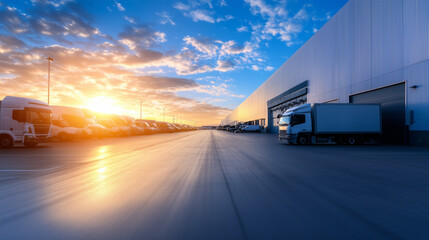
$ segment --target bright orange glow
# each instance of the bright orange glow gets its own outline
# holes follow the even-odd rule
[[[84,107],[89,109],[95,112],[104,113],[113,113],[120,114],[124,112],[124,109],[122,109],[115,99],[109,97],[103,96],[99,96],[88,100]]]

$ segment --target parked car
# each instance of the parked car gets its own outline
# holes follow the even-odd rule
[[[114,121],[116,126],[119,128],[119,136],[127,136],[131,135],[131,127],[127,120],[122,116],[121,115],[113,114],[108,114],[107,113],[106,118],[110,119]]]
[[[88,109],[82,109],[82,111],[85,116],[88,128],[91,130],[91,137],[95,137],[99,138],[104,137],[108,135],[108,129],[104,126],[100,124],[96,115],[95,114],[95,113]]]
[[[107,132],[106,135],[111,137],[120,136],[120,129],[116,126],[115,122],[111,119],[99,119],[99,123],[106,128]]]
[[[260,133],[261,131],[261,126],[257,125],[243,125],[242,129],[241,127],[241,132],[245,133],[248,132],[253,132]]]
[[[143,134],[143,129],[135,124],[135,119],[129,116],[122,116],[125,120],[130,128],[130,134],[132,135],[136,135]]]
[[[160,133],[161,131],[161,130],[157,124],[158,123],[154,120],[145,120],[143,121],[150,125],[152,133]]]

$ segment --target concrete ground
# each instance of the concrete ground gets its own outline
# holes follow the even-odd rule
[[[429,239],[429,149],[403,146],[343,146],[329,145],[307,146],[291,146],[279,144],[275,135],[265,134],[236,134],[213,130],[64,143],[51,143],[32,148],[0,149],[0,239],[239,239]]]

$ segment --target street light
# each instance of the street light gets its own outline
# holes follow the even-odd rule
[[[140,101],[140,119],[142,119],[142,101]]]
[[[55,61],[50,57],[46,58],[47,61],[48,59],[48,106],[50,102],[50,62],[53,61]]]

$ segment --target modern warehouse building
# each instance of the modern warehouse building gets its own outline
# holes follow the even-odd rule
[[[268,79],[238,107],[222,121],[222,125],[250,121],[254,124],[263,126],[266,132],[278,133],[279,115],[291,107],[307,103],[380,103],[382,108],[382,125],[384,142],[391,144],[429,145],[429,0],[351,0]]]

